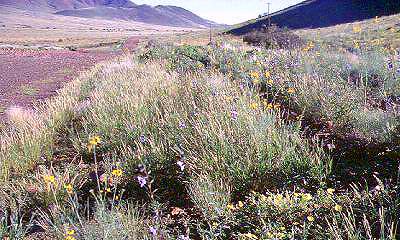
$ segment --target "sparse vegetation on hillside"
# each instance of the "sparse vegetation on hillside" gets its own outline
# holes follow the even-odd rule
[[[217,41],[207,46],[177,45],[162,43],[152,43],[135,55],[100,65],[69,84],[55,97],[34,112],[15,111],[10,113],[11,122],[1,133],[0,156],[0,237],[19,238],[44,235],[52,239],[350,239],[397,239],[399,235],[399,186],[400,182],[399,115],[398,109],[400,66],[399,53],[382,44],[374,46],[356,45],[345,51],[339,46],[333,47],[323,39],[306,39],[302,46],[285,49],[278,45],[273,48],[254,48],[225,39],[225,43]]]

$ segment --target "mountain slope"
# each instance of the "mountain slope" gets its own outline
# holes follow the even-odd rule
[[[130,8],[119,8],[103,6],[97,7],[77,9],[67,10],[56,12],[59,15],[80,17],[87,18],[117,19],[136,21],[152,24],[182,27],[187,27],[202,28],[207,27],[210,25],[217,26],[218,24],[204,19],[182,8],[171,6],[162,6],[152,7],[148,5],[140,5]]]
[[[174,6],[164,6],[160,5],[155,7],[157,10],[162,11],[166,14],[168,14],[173,17],[179,17],[183,20],[185,19],[194,23],[208,27],[208,25],[216,26],[217,24],[214,22],[207,20],[206,20],[191,12],[183,8]]]
[[[281,27],[287,27],[291,29],[314,28],[318,28],[331,26],[339,24],[352,22],[372,18],[376,16],[383,16],[395,14],[400,12],[400,0],[315,0],[308,0],[275,13],[271,14],[271,22]],[[262,17],[264,18],[254,20],[256,22],[245,23],[241,26],[231,30],[230,33],[240,35],[259,29],[268,24],[268,17]]]
[[[58,15],[79,17],[86,18],[91,18],[113,20],[123,20],[140,22],[152,24],[178,27],[201,28],[210,27],[210,25],[216,27],[221,25],[204,19],[185,9],[173,6],[163,6],[161,5],[154,7],[147,5],[138,5],[128,0],[0,0],[0,6],[14,7],[15,8],[37,12],[53,13]]]
[[[101,6],[120,7],[128,8],[138,6],[132,2],[128,0],[0,0],[0,5],[8,6],[26,10],[53,12],[61,10],[72,9],[76,9],[92,7]]]

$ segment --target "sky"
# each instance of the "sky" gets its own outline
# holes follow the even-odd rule
[[[182,7],[193,12],[198,15],[206,19],[225,24],[234,24],[243,22],[255,18],[260,14],[267,12],[267,2],[271,3],[270,7],[272,12],[274,12],[287,7],[298,3],[305,0],[132,0],[135,4],[162,5],[172,5]]]

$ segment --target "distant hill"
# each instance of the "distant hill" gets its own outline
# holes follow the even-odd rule
[[[37,12],[53,13],[58,15],[79,17],[86,18],[109,19],[116,19],[140,22],[151,24],[170,26],[194,28],[205,28],[211,26],[216,27],[223,26],[214,22],[204,19],[185,9],[174,6],[162,6],[162,5],[154,7],[147,5],[138,5],[128,0],[0,0],[0,6],[5,6]]]
[[[271,14],[271,22],[281,27],[286,27],[290,29],[319,28],[368,19],[377,16],[383,16],[395,14],[400,12],[400,0],[308,0],[293,6]],[[251,31],[259,29],[268,24],[268,17],[263,17],[258,19],[241,24],[239,27],[230,30],[230,33],[237,35],[245,34]]]
[[[173,6],[158,6],[154,7],[147,5],[138,5],[130,8],[121,8],[102,6],[87,8],[67,10],[60,11],[55,13],[59,15],[80,17],[87,18],[117,19],[137,21],[152,24],[182,27],[187,27],[200,28],[209,27],[210,23],[213,26],[219,26],[217,23],[204,19],[185,9]]]
[[[119,7],[128,8],[138,6],[132,2],[128,0],[0,0],[0,5],[9,6],[21,9],[28,10],[42,11],[51,12],[55,12],[60,10],[71,9],[76,9],[92,7],[101,6],[115,7]]]

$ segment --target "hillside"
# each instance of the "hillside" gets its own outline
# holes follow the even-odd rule
[[[85,18],[91,18],[113,20],[123,20],[147,23],[152,24],[168,26],[194,28],[200,28],[209,27],[210,23],[213,26],[222,26],[202,18],[187,10],[179,7],[171,6],[162,6],[162,5],[154,7],[147,5],[138,5],[128,0],[19,0],[15,1],[11,0],[0,0],[0,6],[32,11],[38,14],[47,13],[52,13],[57,15],[70,16]]]
[[[53,12],[61,10],[70,9],[76,9],[92,7],[98,6],[119,7],[128,8],[138,6],[132,2],[128,0],[0,0],[0,5],[7,6],[15,7],[20,9],[40,11]]]
[[[160,6],[154,7],[147,5],[140,5],[130,8],[119,8],[104,6],[102,6],[87,8],[67,10],[56,12],[57,15],[71,16],[87,18],[116,19],[142,22],[152,24],[182,27],[187,27],[202,28],[210,26],[208,25],[219,26],[215,23],[204,19],[185,9],[172,6]]]
[[[372,0],[308,0],[295,5],[272,14],[271,17],[271,22],[281,27],[286,27],[291,29],[320,28],[372,18],[376,16],[385,16],[394,14],[400,12],[400,1]],[[268,24],[268,20],[267,16],[262,18],[244,23],[240,26],[229,31],[236,35],[244,34],[256,29],[258,29]]]

